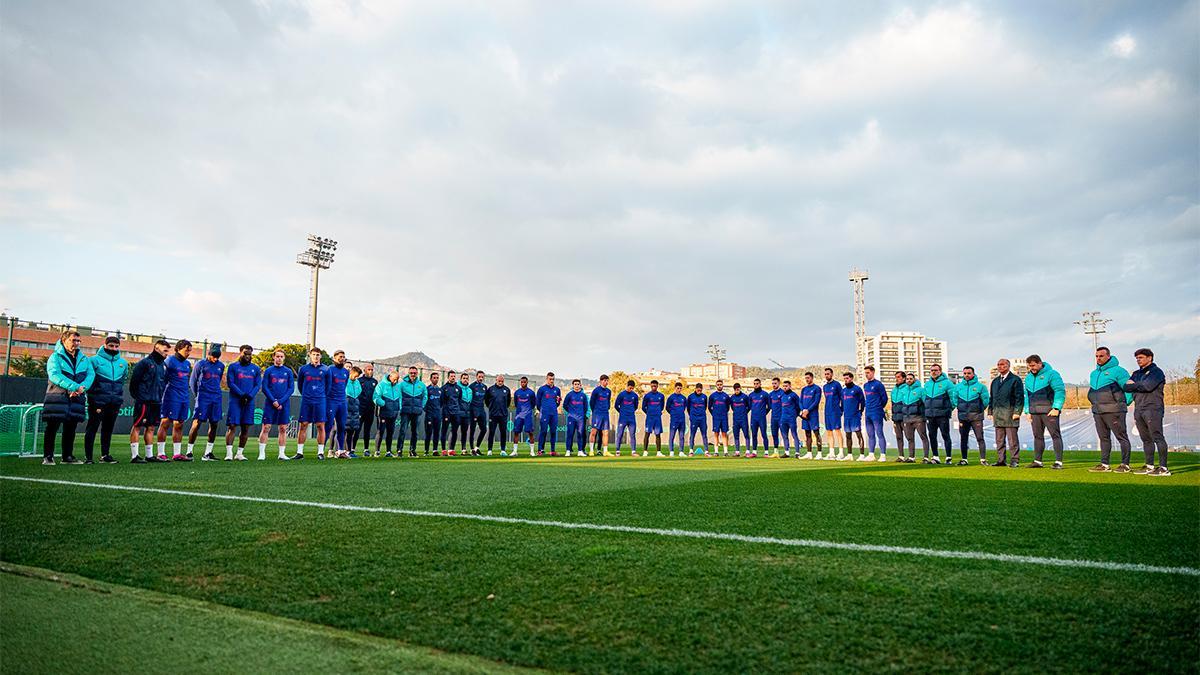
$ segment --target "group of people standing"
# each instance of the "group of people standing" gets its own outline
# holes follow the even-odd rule
[[[559,413],[566,414],[566,455],[619,455],[627,439],[632,457],[649,456],[652,435],[656,457],[729,456],[731,433],[734,457],[774,457],[842,461],[888,461],[884,425],[890,418],[898,443],[897,462],[914,462],[919,437],[923,463],[952,464],[951,417],[958,414],[960,465],[967,465],[970,436],[975,436],[982,465],[989,465],[983,431],[984,416],[992,417],[998,456],[993,466],[1019,467],[1018,429],[1024,417],[1031,424],[1034,442],[1033,468],[1041,468],[1047,434],[1056,456],[1051,468],[1062,469],[1063,445],[1059,420],[1066,394],[1062,377],[1036,354],[1027,357],[1028,375],[1019,379],[1006,358],[997,363],[998,375],[985,387],[969,365],[955,384],[934,364],[924,382],[913,372],[896,372],[891,395],[869,365],[861,386],[848,371],[837,381],[831,368],[825,368],[821,385],[809,371],[800,390],[775,377],[767,390],[757,378],[748,392],[737,382],[728,392],[720,379],[710,393],[698,382],[686,396],[679,381],[668,396],[655,379],[643,395],[631,379],[615,395],[605,374],[588,394],[576,378],[564,396],[551,371],[535,392],[523,376],[514,391],[500,374],[488,385],[485,373],[448,373],[444,385],[435,372],[426,384],[412,366],[403,377],[394,369],[381,381],[375,379],[372,365],[352,366],[340,349],[325,366],[320,349],[310,349],[307,362],[296,371],[284,365],[285,353],[277,349],[265,370],[252,362],[253,348],[242,344],[236,362],[222,364],[220,344],[194,365],[189,359],[192,343],[157,341],[151,353],[130,369],[120,350],[120,338],[110,335],[95,356],[82,354],[79,333],[65,330],[47,363],[48,381],[42,416],[46,423],[43,463],[53,464],[55,444],[61,430],[64,463],[93,463],[95,438],[100,437],[100,462],[113,463],[111,439],[126,380],[135,404],[130,442],[132,463],[191,461],[200,428],[208,426],[202,461],[216,461],[213,451],[222,411],[222,389],[227,389],[225,461],[243,461],[259,393],[263,398],[258,460],[266,460],[267,441],[276,430],[279,460],[303,459],[311,425],[318,459],[326,458],[326,441],[331,440],[330,456],[353,458],[361,438],[364,456],[402,457],[407,436],[409,457],[417,457],[418,427],[423,425],[424,455],[491,455],[498,442],[501,456],[518,456],[524,439],[530,456],[557,455]],[[1144,445],[1145,465],[1136,473],[1169,476],[1163,426],[1165,377],[1148,348],[1135,351],[1139,369],[1130,375],[1105,346],[1099,348],[1087,392],[1101,447],[1101,461],[1091,472],[1131,472],[1131,445],[1126,428],[1128,405],[1135,403],[1135,421]],[[298,388],[301,397],[295,454],[286,452],[291,398]],[[85,461],[74,457],[74,429],[86,418]],[[1110,468],[1113,438],[1121,448],[1120,465]],[[611,412],[616,411],[615,450],[609,451]],[[645,418],[640,456],[637,443],[638,411]],[[668,447],[663,453],[663,414],[667,415]],[[401,429],[395,454],[392,450],[396,428]],[[184,423],[192,419],[184,448]],[[167,435],[172,439],[172,455],[166,455]],[[510,452],[508,425],[513,415]],[[803,455],[798,431],[804,431]],[[945,456],[939,458],[939,435]]]

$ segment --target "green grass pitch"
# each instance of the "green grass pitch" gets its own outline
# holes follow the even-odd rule
[[[593,672],[729,672],[820,670],[1193,671],[1200,662],[1200,576],[825,548],[472,520],[0,480],[0,671],[26,673],[113,670],[124,664],[171,671],[419,671],[480,672],[516,668]],[[909,547],[1189,568],[1200,567],[1200,457],[1172,453],[1174,477],[1087,474],[1095,454],[1068,453],[1067,471],[822,462],[777,459],[523,458],[227,462],[130,466],[126,449],[118,466],[41,466],[35,459],[0,459],[0,476],[41,478],[347,505]]]

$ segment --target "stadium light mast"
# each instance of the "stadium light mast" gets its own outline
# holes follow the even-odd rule
[[[318,303],[319,273],[321,269],[329,269],[333,261],[337,245],[336,241],[325,237],[309,234],[308,239],[309,247],[296,256],[296,263],[311,268],[310,299],[310,307],[308,329],[308,345],[310,349],[316,345],[317,315]]]
[[[849,279],[852,284],[854,293],[854,345],[856,377],[861,380],[864,376],[864,368],[866,364],[866,353],[865,344],[866,334],[865,311],[865,297],[864,282],[869,278],[868,271],[855,267],[850,270]]]
[[[715,372],[715,379],[722,379],[720,372],[720,364],[725,360],[726,354],[726,350],[719,344],[709,344],[706,352],[713,360],[716,367]]]
[[[1100,318],[1100,311],[1086,311],[1082,313],[1083,318],[1072,323],[1082,327],[1085,334],[1093,336],[1093,352],[1099,347],[1099,335],[1107,332],[1106,326],[1113,320],[1106,318]]]

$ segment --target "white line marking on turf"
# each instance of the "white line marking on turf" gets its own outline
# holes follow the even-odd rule
[[[339,504],[298,500],[221,494],[146,487],[0,475],[0,479],[37,483],[260,503],[310,507],[335,510],[378,513],[548,527],[565,529],[629,533],[685,538],[717,540],[792,547],[910,555],[939,558],[977,560],[1061,567],[1200,576],[1200,568],[1163,566],[1142,564],[967,551],[944,550],[927,548],[784,538],[704,531],[529,519],[512,517]]]

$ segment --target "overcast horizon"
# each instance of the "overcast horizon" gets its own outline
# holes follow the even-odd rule
[[[1091,370],[1091,339],[1072,323],[1087,309],[1113,319],[1104,341],[1131,370],[1135,347],[1151,346],[1163,367],[1191,367],[1200,353],[1200,2],[932,3],[548,3],[222,2],[180,3],[5,2],[0,7],[0,215],[9,249],[0,279],[0,309],[20,318],[269,344],[305,341],[309,276],[295,261],[309,232],[339,240],[336,261],[321,279],[319,344],[367,359],[420,350],[452,368],[581,374],[677,367],[704,360],[707,344],[721,342],[732,361],[754,365],[853,362],[851,266],[866,268],[867,333],[910,329],[949,342],[952,368],[1038,353],[1075,383]]]

